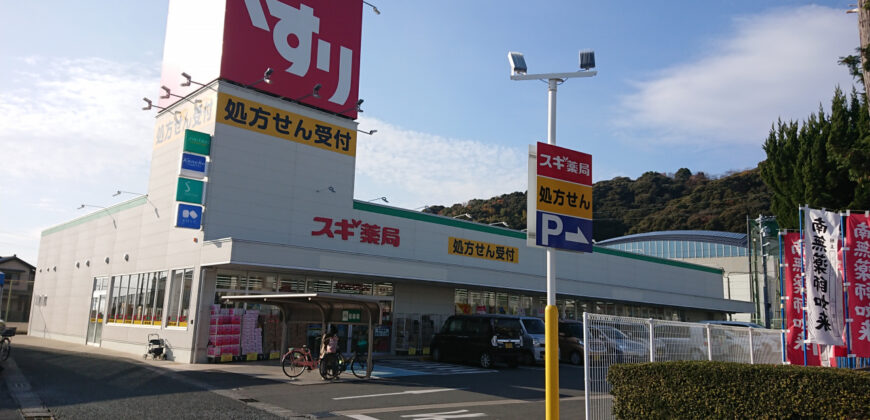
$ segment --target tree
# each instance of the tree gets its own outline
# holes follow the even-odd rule
[[[762,178],[773,193],[771,209],[782,227],[798,228],[798,207],[806,204],[812,207],[836,210],[855,209],[867,209],[870,202],[870,139],[867,135],[870,130],[868,113],[866,101],[853,89],[850,101],[838,87],[832,100],[831,115],[827,116],[822,108],[815,114],[811,114],[803,124],[792,121],[787,123],[779,121],[773,126],[763,147],[768,158],[759,164]]]

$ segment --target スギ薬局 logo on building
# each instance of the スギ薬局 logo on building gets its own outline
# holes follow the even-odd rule
[[[246,0],[227,2],[227,26],[224,36],[224,53],[221,64],[223,76],[232,80],[253,81],[262,76],[265,68],[273,68],[269,84],[261,83],[255,87],[292,99],[299,99],[311,105],[355,118],[358,95],[359,58],[362,8],[362,2],[358,0],[301,1],[297,0]],[[310,95],[316,84],[322,85],[317,95]]]

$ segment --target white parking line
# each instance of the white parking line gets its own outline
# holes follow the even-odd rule
[[[337,397],[331,398],[335,400],[356,399],[363,398],[382,397],[384,396],[407,395],[412,395],[432,393],[450,391],[460,390],[465,388],[433,388],[435,389],[411,390],[391,393],[373,394],[361,395],[353,396]]]

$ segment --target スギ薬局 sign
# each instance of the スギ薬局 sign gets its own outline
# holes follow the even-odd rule
[[[529,189],[529,215],[535,214],[534,220],[529,216],[528,230],[528,244],[582,252],[592,252],[592,183],[591,178],[592,168],[591,155],[576,151],[540,142],[530,148]]]

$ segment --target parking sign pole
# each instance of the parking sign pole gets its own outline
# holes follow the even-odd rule
[[[559,419],[559,400],[558,331],[558,309],[556,305],[556,253],[555,248],[548,247],[546,251],[547,267],[547,305],[545,311],[545,379],[546,419],[551,420]],[[556,104],[557,84],[561,79],[549,78],[548,83],[548,145],[556,145]]]

